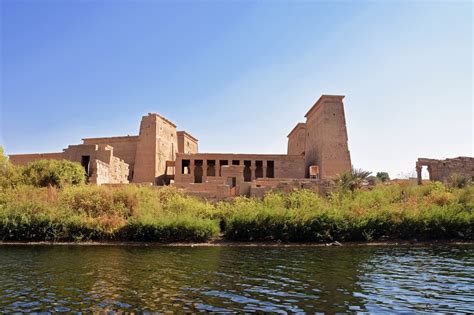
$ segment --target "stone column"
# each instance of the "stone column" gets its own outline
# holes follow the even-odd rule
[[[190,160],[189,169],[189,174],[194,177],[195,164],[195,160]]]
[[[220,160],[216,159],[215,162],[215,177],[220,177]]]
[[[203,177],[202,182],[205,183],[207,179],[207,170],[208,166],[207,164],[207,160],[204,160],[203,158],[202,163]]]
[[[418,185],[422,185],[422,167],[420,166],[416,166],[417,178]]]
[[[429,176],[429,180],[431,181],[435,180],[436,177],[436,180],[441,180],[437,174],[435,178],[435,174],[433,174],[433,170],[430,164],[427,168],[427,169]]]
[[[252,160],[250,161],[251,165],[250,163],[251,177],[251,181],[255,180],[255,176],[256,166],[255,164],[256,162]]]
[[[262,173],[262,178],[266,178],[267,176],[267,161],[265,160],[263,161],[262,162],[262,169],[263,175]]]

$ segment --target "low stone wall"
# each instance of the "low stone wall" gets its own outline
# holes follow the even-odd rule
[[[44,159],[53,159],[58,160],[65,159],[64,155],[61,151],[57,153],[47,153],[27,154],[23,154],[9,155],[10,162],[15,165],[25,165],[31,162]]]
[[[250,196],[255,197],[262,198],[266,193],[271,191],[288,193],[297,189],[307,189],[317,193],[324,196],[330,193],[332,186],[333,186],[331,180],[311,179],[258,179],[253,181],[250,189]]]
[[[230,197],[230,186],[226,184],[224,180],[211,180],[206,181],[205,183],[176,183],[175,187],[182,189],[188,194],[189,194],[205,198],[214,199],[225,199]]]

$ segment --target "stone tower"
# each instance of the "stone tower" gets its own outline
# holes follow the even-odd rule
[[[166,161],[174,161],[176,153],[178,149],[176,125],[160,115],[151,113],[142,117],[140,128],[139,137],[137,145],[133,178],[133,183],[151,183],[160,185],[166,181],[165,175],[166,171]]]
[[[351,164],[350,153],[348,147],[348,140],[346,124],[343,101],[344,96],[334,95],[322,95],[305,116],[306,120],[305,162],[306,177],[309,177],[309,167],[313,165],[319,166],[320,178],[330,178],[347,171],[351,171]]]
[[[294,128],[287,137],[288,137],[288,143],[287,154],[290,155],[305,155],[306,131],[306,125],[307,124],[299,122]]]

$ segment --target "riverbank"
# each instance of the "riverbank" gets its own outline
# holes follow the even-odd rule
[[[84,185],[61,188],[36,188],[28,186],[0,190],[0,240],[6,241],[51,242],[106,242],[181,243],[210,244],[219,238],[226,242],[235,242],[263,244],[276,242],[301,244],[306,243],[324,244],[337,241],[342,243],[355,242],[401,241],[408,242],[415,239],[419,241],[440,241],[447,240],[474,241],[474,187],[470,186],[462,189],[449,188],[440,183],[432,183],[424,186],[415,186],[406,184],[380,185],[369,191],[364,190],[337,192],[324,198],[305,190],[295,191],[289,194],[269,194],[263,199],[239,198],[226,202],[212,203],[186,195],[170,187],[159,189],[131,185],[117,188]]]
[[[404,240],[394,241],[362,242],[356,242],[338,243],[341,245],[336,245],[332,243],[293,243],[271,242],[235,242],[223,240],[214,241],[199,243],[185,243],[187,242],[173,243],[145,242],[117,242],[113,241],[103,242],[96,241],[84,242],[55,242],[39,241],[35,242],[17,241],[0,241],[0,246],[93,246],[115,246],[120,247],[124,246],[135,247],[148,247],[152,248],[167,247],[256,247],[313,247],[317,248],[332,247],[418,247],[441,246],[474,246],[474,241],[447,240],[441,241],[408,241]]]

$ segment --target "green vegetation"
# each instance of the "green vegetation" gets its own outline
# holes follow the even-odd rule
[[[84,168],[78,163],[65,160],[40,160],[30,163],[22,168],[21,176],[22,180],[22,183],[38,187],[49,187],[47,186],[64,187],[70,185],[75,185],[84,184],[86,180],[86,176]]]
[[[39,160],[22,167],[12,165],[8,159],[4,154],[3,148],[0,145],[0,188],[16,187],[22,185],[29,185],[37,187],[46,187],[50,186],[59,187],[64,187],[70,185],[78,185],[86,183],[86,175],[83,167],[78,163],[65,160]]]
[[[322,198],[308,191],[296,191],[287,195],[273,194],[267,195],[263,201],[253,200],[237,201],[234,213],[227,219],[226,238],[234,240],[268,240],[325,242],[330,241],[365,241],[395,239],[407,239],[430,240],[451,239],[474,240],[474,187],[470,186],[463,189],[449,189],[440,183],[433,183],[425,186],[401,185],[379,185],[371,190],[359,190],[352,192],[336,192],[328,198]]]
[[[159,190],[151,187],[139,187],[131,185],[117,188],[83,185],[79,186],[71,186],[60,189],[55,187],[41,188],[25,186],[0,190],[0,240],[59,241],[111,240],[122,241],[204,241],[219,234],[219,222],[206,217],[205,213],[212,213],[206,209],[212,206],[193,198],[187,197],[173,189],[167,187]]]
[[[335,184],[338,189],[343,192],[353,192],[358,189],[362,188],[362,187],[368,180],[371,172],[366,171],[359,169],[351,168],[353,169],[349,172],[344,173],[334,180]]]
[[[390,181],[390,177],[388,173],[386,172],[377,172],[376,176],[380,181],[384,183]]]
[[[326,198],[306,190],[298,190],[288,194],[269,193],[262,199],[240,197],[228,202],[211,203],[184,194],[170,187],[143,187],[132,185],[117,187],[94,186],[84,184],[84,172],[74,163],[62,161],[39,161],[22,168],[14,167],[0,153],[0,240],[43,241],[73,241],[106,240],[121,241],[194,242],[207,241],[222,234],[225,240],[243,241],[327,242],[332,241],[365,241],[399,239],[438,240],[449,239],[474,240],[474,187],[470,181],[455,175],[447,186],[437,182],[422,186],[407,184],[379,184],[369,188],[365,184],[370,173],[358,169],[343,175],[337,180],[334,192]]]
[[[448,186],[452,187],[453,188],[463,188],[469,186],[472,182],[471,178],[469,177],[458,174],[454,174],[449,178],[448,182]]]
[[[0,188],[5,188],[13,186],[18,183],[19,183],[20,179],[20,172],[18,167],[14,167],[9,161],[7,157],[4,155],[4,151],[2,147],[0,145]]]
[[[206,241],[223,233],[226,240],[251,241],[326,242],[331,241],[365,241],[391,239],[439,240],[448,239],[474,240],[474,187],[450,188],[438,183],[423,186],[403,185],[379,185],[371,190],[357,190],[353,192],[335,192],[331,196],[323,198],[310,191],[300,190],[287,194],[269,193],[262,200],[242,197],[229,202],[210,203],[181,193],[170,187],[157,188],[129,185],[118,188],[83,185],[60,188],[38,188],[30,186],[21,186],[0,190],[0,240],[39,240],[62,241],[97,240],[136,241]]]

